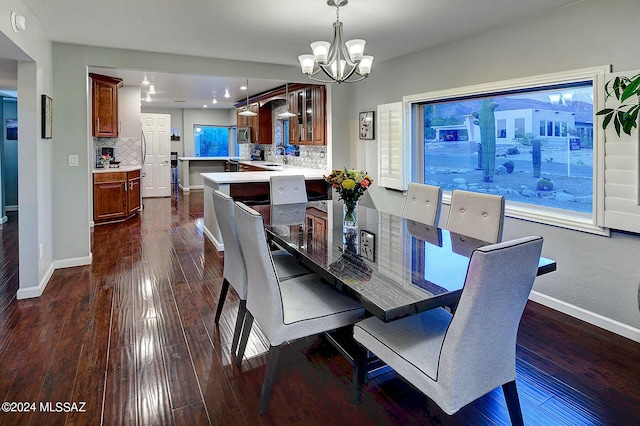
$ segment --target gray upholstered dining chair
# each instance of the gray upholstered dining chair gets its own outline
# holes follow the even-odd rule
[[[442,191],[441,187],[414,182],[411,182],[408,187],[402,214],[403,217],[409,220],[429,225],[437,226],[439,219],[441,207]]]
[[[359,303],[323,282],[317,274],[311,274],[284,280],[279,278],[273,267],[272,258],[263,230],[263,219],[256,211],[236,201],[235,214],[241,247],[245,257],[252,260],[246,263],[248,276],[247,316],[239,347],[236,361],[237,365],[241,364],[247,342],[248,334],[247,330],[255,319],[269,341],[270,346],[267,366],[263,380],[260,403],[260,413],[263,414],[266,410],[274,379],[277,362],[282,345],[286,342],[351,325],[363,317],[364,311]]]
[[[354,338],[361,346],[357,368],[357,399],[364,379],[363,362],[367,348],[442,408],[445,413],[451,414],[497,387],[502,386],[512,424],[522,424],[522,415],[517,392],[515,363],[517,330],[524,308],[535,279],[543,241],[542,237],[532,236],[486,246],[476,249],[471,256],[465,282],[457,308],[453,315],[444,309],[438,308],[387,323],[373,316],[354,325]]]
[[[445,228],[451,231],[484,241],[491,243],[495,243],[502,240],[505,209],[505,204],[504,197],[497,195],[458,190],[452,191],[450,208]]]
[[[213,190],[213,201],[216,217],[222,236],[224,244],[223,282],[219,296],[214,322],[218,324],[230,285],[232,286],[240,299],[240,304],[237,315],[231,349],[232,353],[235,353],[244,322],[246,311],[247,287],[247,274],[244,257],[240,246],[234,214],[234,202],[230,196],[218,190]],[[311,272],[296,259],[282,250],[273,253],[272,257],[279,277],[288,277],[304,275]]]
[[[304,175],[278,175],[274,176],[270,176],[270,203],[274,205],[279,204],[304,203],[308,201]]]

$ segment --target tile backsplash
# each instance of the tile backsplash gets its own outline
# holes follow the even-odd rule
[[[100,155],[102,147],[114,147],[114,153],[115,161],[119,161],[121,166],[137,166],[142,164],[142,145],[141,138],[129,137],[122,137],[120,138],[93,138],[94,145],[94,149],[96,157]]]
[[[287,106],[286,101],[282,100],[281,102],[272,106],[272,123],[274,123],[272,132],[272,139],[274,143],[266,145],[253,144],[248,148],[248,152],[245,158],[250,156],[251,149],[260,149],[264,151],[264,157],[266,161],[277,163],[283,163],[282,149],[278,149],[286,138],[284,131],[284,121],[278,114],[287,111]],[[286,158],[287,164],[301,167],[325,170],[327,166],[326,146],[299,145],[294,146],[293,153],[288,144],[285,144],[289,153]],[[276,148],[278,151],[276,155]]]
[[[325,170],[327,167],[326,146],[313,146],[299,145],[299,156],[287,155],[287,164],[301,167]],[[264,151],[265,155],[265,161],[279,163],[283,163],[283,156],[279,154],[275,155],[276,145],[240,144],[239,158],[246,159],[250,158],[252,149],[260,149]]]

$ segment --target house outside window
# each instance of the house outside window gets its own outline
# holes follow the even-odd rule
[[[496,119],[496,123],[497,137],[500,138],[506,138],[506,119]]]
[[[504,195],[508,205],[518,205],[591,219],[593,213],[594,161],[592,135],[586,144],[570,144],[569,139],[593,133],[593,85],[591,80],[555,85],[551,88],[544,86],[479,95],[436,99],[412,104],[418,109],[416,128],[423,128],[422,143],[415,147],[421,160],[422,180],[426,183],[440,186],[446,191],[459,189]],[[554,103],[550,101],[550,94],[571,90],[571,102]],[[491,133],[482,132],[482,126],[496,126]],[[461,132],[465,128],[465,139],[451,136]],[[486,134],[496,135],[492,138],[481,139]],[[446,125],[429,125],[446,121]]]

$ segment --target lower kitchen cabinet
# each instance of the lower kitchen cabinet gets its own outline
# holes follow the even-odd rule
[[[141,204],[140,169],[126,172],[124,171],[97,173],[93,173],[94,185],[94,222],[97,224],[124,220],[132,216],[140,209]]]

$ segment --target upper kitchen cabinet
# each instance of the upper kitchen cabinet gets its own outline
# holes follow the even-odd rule
[[[118,136],[118,90],[122,85],[122,79],[91,73],[89,74],[92,80],[92,136],[99,137],[113,138]]]
[[[301,87],[289,93],[289,104],[292,113],[297,116],[290,118],[290,124],[289,143],[296,145],[326,145],[326,114],[325,112],[326,106],[325,102],[326,96],[325,86],[319,85]]]
[[[289,110],[296,116],[289,119],[289,143],[293,145],[326,145],[326,89],[324,85],[313,85],[295,84],[289,86]],[[249,100],[249,107],[244,103],[236,104],[237,110],[237,124],[238,128],[250,126],[252,131],[252,143],[267,144],[273,144],[273,111],[274,105],[281,104],[285,96],[285,87],[281,87],[255,97]],[[255,112],[256,116],[243,116],[239,113],[248,109]]]

